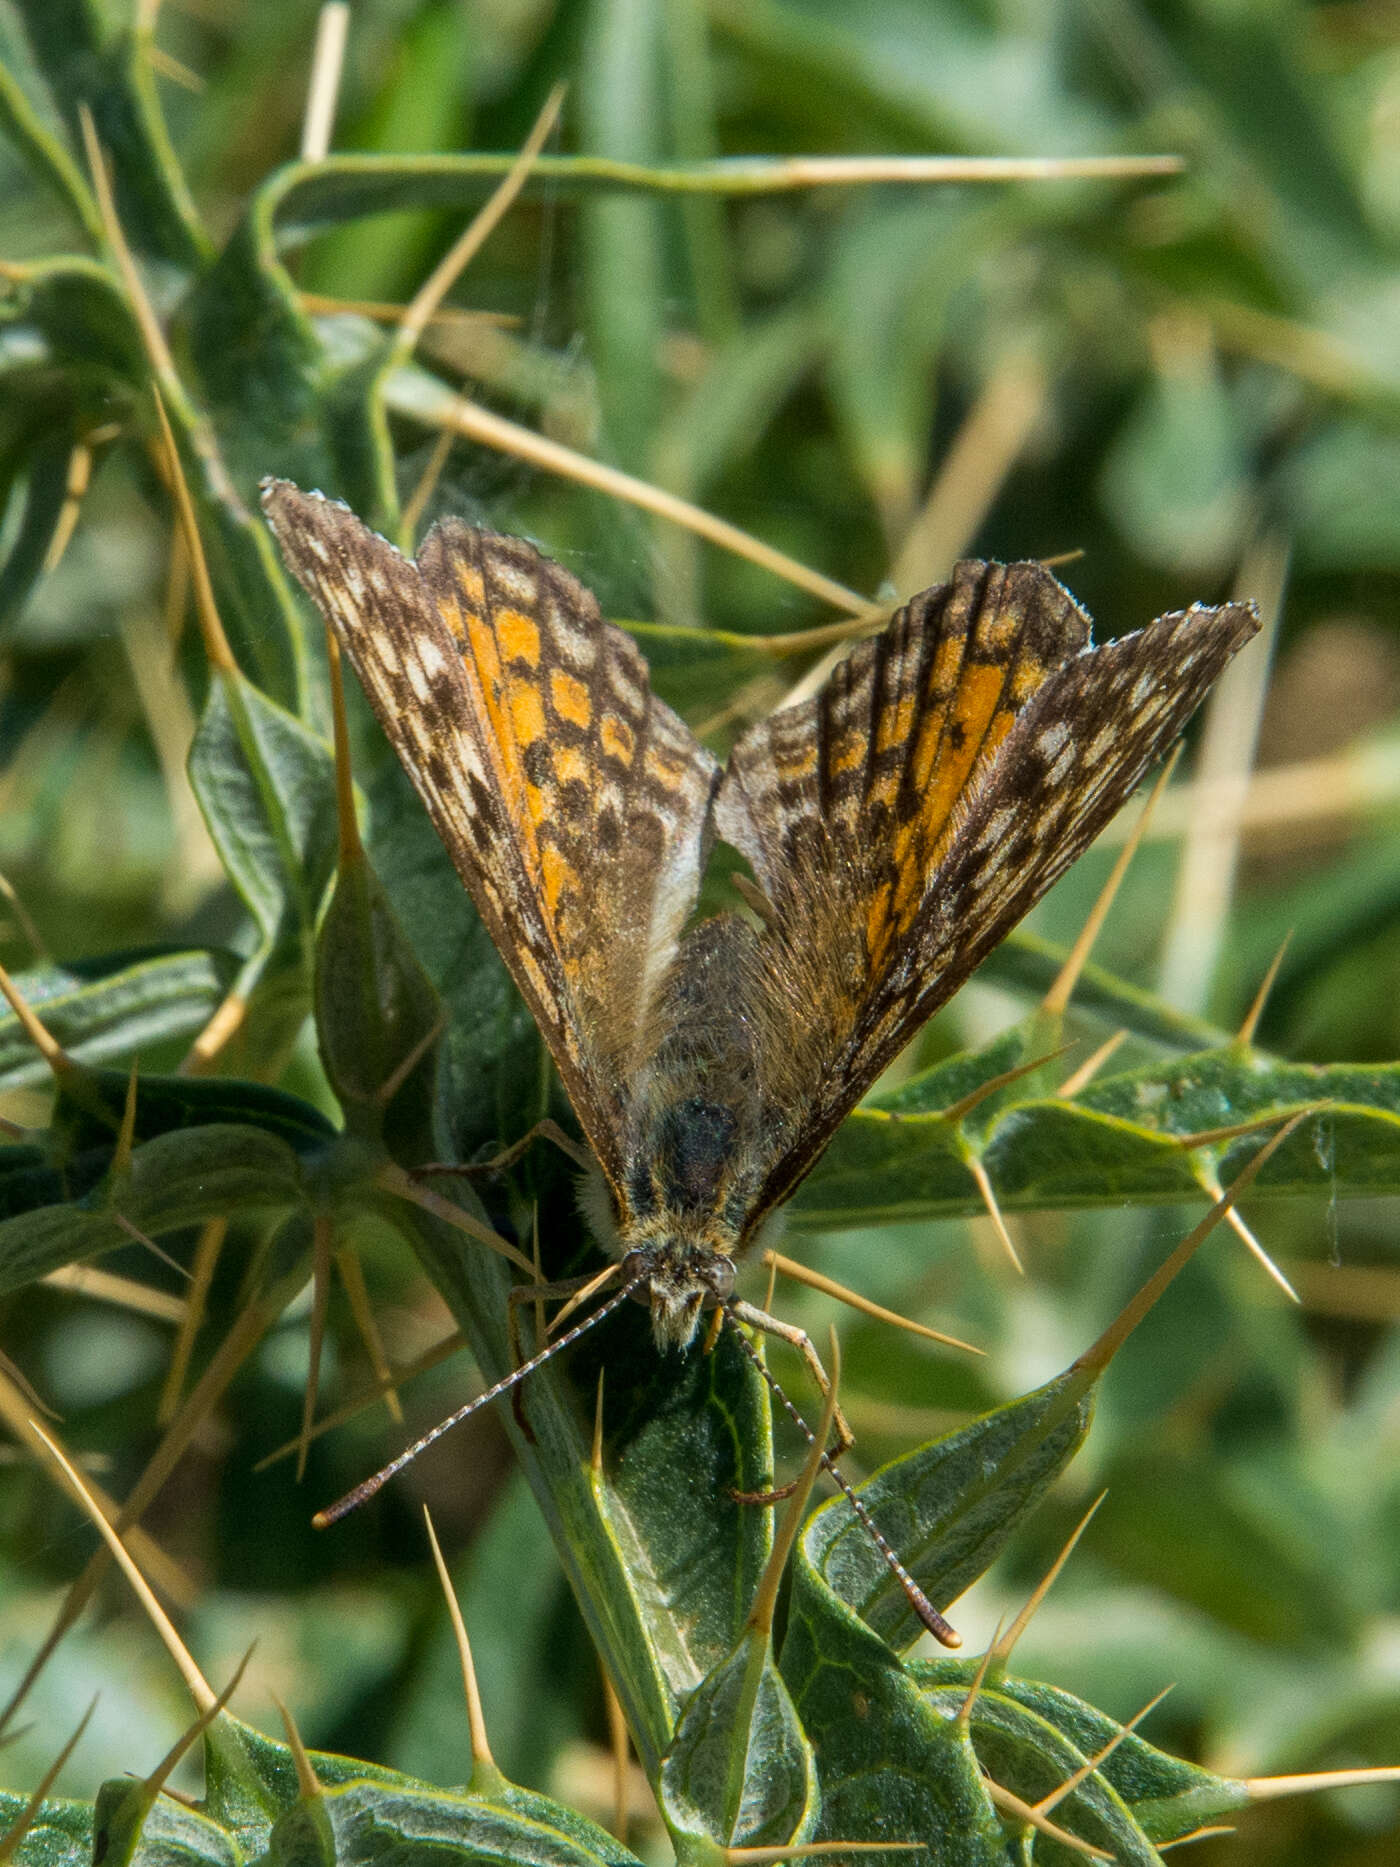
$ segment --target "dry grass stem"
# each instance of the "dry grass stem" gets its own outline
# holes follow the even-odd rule
[[[420,373],[402,369],[391,378],[387,399],[395,411],[437,429],[445,427],[503,453],[526,461],[545,471],[589,487],[682,526],[714,544],[752,562],[835,607],[863,617],[872,607],[863,597],[687,501],[545,437],[448,390]]]
[[[901,602],[947,577],[955,561],[968,550],[1001,492],[1006,479],[1043,416],[1047,387],[1044,371],[1037,359],[1023,353],[1004,357],[966,415],[940,465],[922,507],[904,537],[890,571],[890,580]]]
[[[1256,598],[1264,625],[1260,637],[1237,655],[1215,686],[1206,706],[1196,774],[1210,789],[1215,808],[1200,814],[1187,829],[1178,869],[1174,901],[1164,941],[1158,990],[1167,1002],[1189,1012],[1202,1013],[1207,1005],[1225,935],[1239,854],[1241,818],[1269,676],[1273,635],[1277,627],[1287,573],[1288,549],[1282,537],[1270,533],[1259,537],[1241,562],[1238,583],[1242,594]]]
[[[299,153],[303,161],[317,161],[325,158],[330,148],[350,22],[350,8],[346,0],[327,0],[319,11]]]

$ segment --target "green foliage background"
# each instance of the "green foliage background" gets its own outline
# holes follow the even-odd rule
[[[1338,1112],[1302,1132],[1247,1215],[1306,1298],[1295,1311],[1222,1233],[1122,1351],[1085,1448],[955,1616],[974,1648],[1033,1585],[1092,1496],[1110,1494],[1015,1665],[1122,1718],[1174,1680],[1150,1739],[1232,1778],[1400,1761],[1400,1541],[1394,1057],[1400,1053],[1400,650],[1394,622],[1400,579],[1400,52],[1380,1],[1304,8],[1271,0],[1013,5],[815,0],[440,0],[356,5],[332,161],[293,171],[315,11],[302,3],[163,11],[153,42],[203,81],[193,93],[168,76],[124,7],[3,0],[0,164],[1,860],[42,946],[13,918],[0,955],[88,1061],[169,1071],[235,980],[253,995],[254,1018],[219,1067],[238,1087],[153,1109],[121,1207],[187,1259],[190,1221],[235,1209],[195,1364],[203,1367],[256,1286],[278,1319],[144,1521],[193,1582],[181,1626],[216,1686],[257,1636],[240,1712],[275,1731],[269,1688],[291,1699],[308,1742],[446,1784],[469,1774],[457,1679],[416,1505],[430,1499],[464,1599],[497,1760],[512,1779],[604,1818],[609,1804],[599,1666],[542,1517],[488,1416],[328,1536],[308,1516],[398,1445],[381,1409],[316,1443],[304,1485],[252,1463],[296,1432],[307,1365],[305,1185],[316,1111],[376,1126],[350,1008],[326,1077],[307,1023],[317,919],[333,863],[322,651],[246,508],[265,471],[326,486],[387,529],[427,463],[449,388],[699,502],[854,588],[875,593],[901,562],[933,582],[957,548],[1010,558],[1083,551],[1066,576],[1109,634],[1287,562],[1263,758],[1282,769],[1273,826],[1247,840],[1224,951],[1189,1018],[1151,1000],[1178,850],[1151,843],[1128,879],[1067,1035],[1134,1034],[1072,1110],[1053,1101],[1053,1072],[950,1130],[937,1111],[1049,1041],[1025,1016],[1108,871],[1095,851],[931,1031],[879,1112],[857,1116],[795,1207],[789,1249],[872,1297],[981,1343],[975,1365],[844,1317],[845,1387],[861,1471],[1037,1388],[1085,1348],[1201,1210],[1198,1166],[1166,1139],[1331,1096]],[[642,630],[661,687],[696,723],[774,702],[811,657],[775,658],[744,639],[830,620],[813,598],[614,502],[461,440],[433,507],[534,536]],[[120,1497],[152,1448],[170,1326],[30,1280],[75,1253],[179,1295],[182,1281],[64,1196],[34,1157],[8,1165],[4,1345]],[[375,866],[416,954],[453,1013],[430,1110],[439,1147],[468,1154],[520,1133],[550,1100],[537,1050],[418,813],[359,710],[355,744]],[[42,1676],[4,1775],[28,1788],[98,1683],[103,1700],[62,1788],[149,1769],[189,1715],[178,1680],[112,1583]],[[166,653],[171,514],[150,456],[149,370],[82,181],[81,97],[114,161],[118,211],[174,350],[166,392],[245,690],[212,683],[193,628]],[[1181,153],[1186,173],[1163,180],[784,190],[706,169],[686,192],[668,168],[730,155]],[[414,361],[387,370],[370,322],[352,310],[311,318],[293,295],[404,301],[498,175],[462,152],[515,150],[557,78],[570,81],[561,137],[453,296],[499,322],[434,326]],[[1,1475],[3,1661],[17,1678],[90,1544],[67,1503],[24,1457]],[[488,1339],[502,1284],[421,1236],[418,1256],[361,1200],[355,1237],[393,1358],[408,1361],[475,1304]],[[1375,1863],[1393,1858],[1400,1802],[1370,1789],[1251,1811],[1245,1840],[1203,1842],[1199,1861]],[[641,1337],[622,1332],[570,1376],[589,1396],[601,1353],[623,1394],[611,1431],[651,1408],[656,1462],[672,1417]],[[568,1177],[535,1160],[490,1208],[524,1235],[540,1199],[548,1255],[573,1235]],[[326,1409],[371,1378],[339,1292],[320,1379]],[[43,1072],[6,1024],[0,1066],[14,1120],[44,1124]],[[967,1158],[986,1160],[1028,1266],[1017,1278],[978,1218]],[[44,571],[76,444],[92,444],[94,477],[63,561]],[[1294,935],[1251,1053],[1226,1043],[1287,930]],[[470,1376],[461,1358],[411,1388],[415,1422],[459,1402]],[[942,489],[936,474],[978,411],[993,423]],[[391,1111],[402,1135],[425,1132],[423,1079]],[[613,187],[574,155],[641,165],[640,186]],[[784,1310],[824,1333],[829,1303],[785,1291]],[[183,774],[198,717],[193,773],[224,861],[217,862]],[[763,1532],[739,1528],[735,1572],[750,1580]],[[395,957],[404,1029],[427,1004]],[[1298,815],[1330,783],[1345,796],[1332,818]]]

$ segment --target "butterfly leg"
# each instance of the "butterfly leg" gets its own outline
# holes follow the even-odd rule
[[[412,1169],[414,1178],[445,1176],[475,1177],[502,1171],[514,1164],[539,1138],[550,1141],[580,1167],[586,1169],[593,1166],[592,1155],[576,1142],[551,1118],[546,1117],[537,1123],[518,1140],[487,1161],[469,1164],[451,1163],[429,1163]]]
[[[824,1399],[830,1390],[830,1380],[810,1338],[804,1330],[742,1300],[733,1300],[726,1307],[726,1313],[735,1321],[755,1327],[786,1342],[800,1351]],[[834,1443],[827,1456],[833,1462],[853,1447],[855,1438],[838,1404],[833,1415]],[[796,1488],[795,1482],[772,1491],[756,1493],[735,1492],[736,1501],[767,1504],[779,1502],[791,1495]],[[789,1410],[796,1417],[795,1410],[783,1395]]]

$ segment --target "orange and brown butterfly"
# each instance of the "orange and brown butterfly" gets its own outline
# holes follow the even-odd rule
[[[648,1304],[659,1346],[689,1345],[703,1311],[731,1299],[735,1261],[817,1160],[842,1120],[911,1037],[1077,857],[1183,727],[1222,668],[1259,625],[1251,605],[1196,606],[1096,648],[1086,613],[1042,566],[967,561],[850,651],[818,693],[743,732],[723,768],[651,688],[643,655],[582,584],[523,540],[441,521],[409,561],[338,502],[269,480],[262,501],[287,562],[332,626],[549,1047],[604,1182],[597,1227]],[[752,866],[747,907],[689,924],[709,849],[718,836]]]

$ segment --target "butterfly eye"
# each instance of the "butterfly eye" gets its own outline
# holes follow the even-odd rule
[[[629,1251],[622,1260],[621,1275],[624,1285],[634,1286],[630,1293],[634,1301],[647,1306],[650,1302],[649,1280],[654,1269],[654,1258],[652,1252],[644,1248]]]
[[[726,1257],[716,1255],[704,1268],[704,1273],[711,1295],[706,1307],[723,1306],[729,1302],[733,1295],[736,1274],[734,1262]]]

